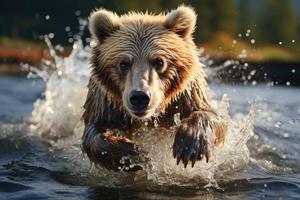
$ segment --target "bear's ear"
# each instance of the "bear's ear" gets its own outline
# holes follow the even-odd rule
[[[89,19],[89,29],[93,37],[99,40],[99,41],[103,41],[103,40],[114,32],[120,29],[120,23],[121,25],[120,19],[118,15],[112,12],[108,11],[104,9],[99,9],[99,10],[92,12]]]
[[[190,36],[193,32],[195,28],[197,16],[192,7],[180,6],[175,10],[171,11],[166,17],[165,26],[166,28],[174,32],[184,38]]]

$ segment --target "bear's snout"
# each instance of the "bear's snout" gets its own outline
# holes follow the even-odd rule
[[[130,103],[131,104],[133,111],[134,109],[135,114],[142,114],[144,112],[148,105],[150,101],[150,92],[138,91],[135,90],[130,93],[130,99],[129,97]]]

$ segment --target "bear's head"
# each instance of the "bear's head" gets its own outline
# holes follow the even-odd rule
[[[93,47],[91,62],[92,66],[92,77],[102,90],[114,104],[122,107],[133,117],[139,119],[145,119],[157,116],[164,112],[165,108],[189,88],[194,79],[204,76],[198,59],[198,52],[193,40],[192,34],[194,30],[196,21],[196,14],[191,7],[181,6],[176,9],[166,14],[154,15],[147,13],[130,13],[120,16],[104,9],[100,9],[92,13],[90,17],[89,27],[95,44]]]

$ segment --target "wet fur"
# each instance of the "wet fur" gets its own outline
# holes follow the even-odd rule
[[[93,47],[91,60],[92,68],[92,74],[88,85],[89,89],[84,107],[83,119],[86,126],[83,137],[83,149],[87,154],[91,161],[118,172],[120,168],[118,161],[123,155],[132,155],[136,157],[137,153],[134,143],[121,137],[114,137],[114,142],[108,138],[114,130],[130,138],[130,134],[139,128],[143,122],[132,117],[126,110],[122,101],[122,93],[125,84],[124,77],[117,71],[115,66],[121,54],[129,51],[137,56],[142,56],[158,50],[168,59],[167,68],[160,76],[164,98],[159,107],[159,115],[148,119],[150,128],[154,125],[154,120],[158,121],[158,125],[167,128],[174,125],[174,115],[180,113],[182,123],[178,128],[173,147],[173,153],[178,163],[182,161],[185,167],[190,160],[193,166],[196,160],[201,160],[204,156],[208,161],[210,154],[209,147],[223,142],[225,137],[226,125],[222,123],[221,117],[213,110],[208,95],[203,66],[199,63],[197,49],[191,36],[195,25],[195,15],[192,9],[185,7],[181,7],[167,15],[162,14],[157,16],[148,14],[132,13],[120,17],[108,11],[102,10],[96,12],[91,15],[105,15],[98,18],[91,18],[90,28],[94,38],[98,38],[98,45]],[[112,150],[113,144],[118,144],[124,153]],[[159,36],[159,43],[155,43],[158,47],[153,46],[151,40]],[[102,151],[108,151],[105,156],[100,156]],[[119,28],[126,26],[125,30]],[[110,37],[109,32],[114,33]],[[137,46],[132,46],[133,42]]]

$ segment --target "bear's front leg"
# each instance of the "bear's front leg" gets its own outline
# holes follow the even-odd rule
[[[207,162],[209,161],[212,145],[216,145],[224,141],[225,133],[226,129],[225,125],[216,120],[218,116],[214,112],[198,111],[193,111],[189,116],[189,117],[183,120],[181,125],[178,127],[175,138],[173,146],[173,155],[177,160],[177,164],[179,164],[181,160],[185,168],[190,160],[193,168],[196,161],[201,159],[205,157]]]
[[[92,163],[98,164],[108,169],[116,171],[124,170],[125,171],[135,171],[143,169],[140,165],[132,163],[132,159],[138,157],[138,152],[137,152],[133,142],[129,139],[124,136],[117,136],[108,131],[103,132],[99,132],[94,124],[86,125],[82,139],[82,145],[83,151],[87,154]]]

